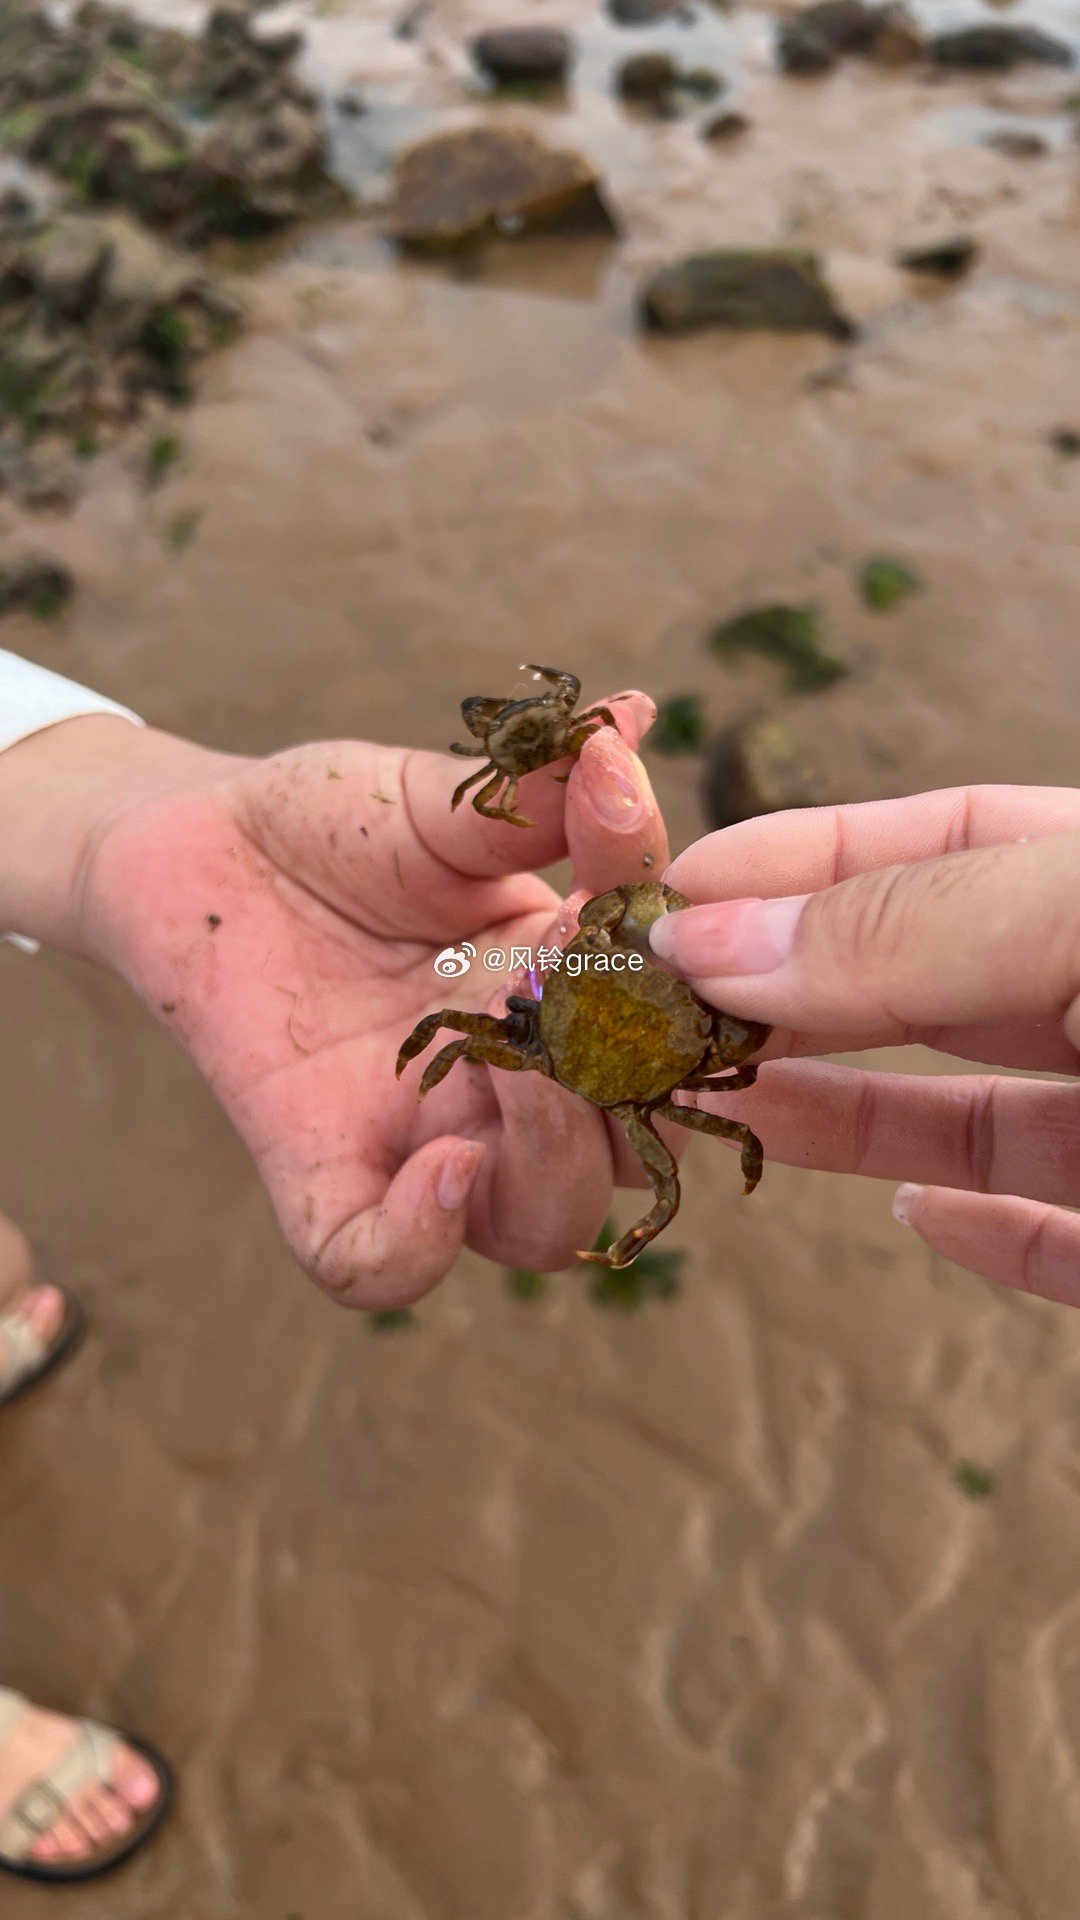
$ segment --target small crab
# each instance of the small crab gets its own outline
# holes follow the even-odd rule
[[[486,782],[472,798],[472,806],[483,816],[526,828],[533,823],[514,812],[520,776],[567,757],[577,758],[586,739],[603,725],[616,725],[608,706],[594,707],[575,715],[573,711],[582,688],[576,675],[547,667],[530,665],[522,669],[552,684],[552,691],[536,693],[520,700],[504,700],[496,697],[472,696],[462,701],[461,712],[465,724],[489,756],[487,763],[459,785],[452,798],[451,811],[457,808],[477,781]],[[450,752],[471,757],[476,752],[472,746],[453,743]],[[500,801],[495,798],[506,782]]]
[[[579,1257],[607,1267],[626,1268],[675,1216],[681,1197],[675,1158],[653,1126],[657,1117],[702,1132],[739,1140],[746,1194],[758,1184],[762,1168],[762,1146],[748,1126],[674,1102],[676,1090],[729,1092],[754,1085],[757,1067],[745,1062],[763,1045],[770,1028],[732,1018],[707,1006],[681,979],[652,958],[648,929],[662,914],[689,906],[688,900],[661,882],[619,886],[586,902],[579,915],[579,931],[564,951],[559,969],[546,973],[539,1000],[509,995],[505,1018],[451,1009],[423,1017],[399,1050],[397,1073],[428,1046],[440,1028],[448,1027],[466,1036],[447,1045],[427,1064],[420,1082],[420,1098],[441,1081],[459,1058],[514,1070],[537,1070],[620,1119],[657,1196],[650,1212],[605,1251],[580,1252]]]

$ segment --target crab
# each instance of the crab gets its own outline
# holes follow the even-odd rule
[[[747,1125],[675,1102],[675,1092],[730,1092],[754,1085],[758,1068],[749,1061],[768,1037],[769,1027],[733,1018],[708,1006],[677,976],[652,957],[648,931],[657,917],[690,905],[684,896],[660,882],[622,885],[586,901],[580,912],[578,933],[563,951],[560,967],[545,974],[539,999],[509,995],[505,1017],[443,1008],[424,1017],[400,1047],[397,1075],[446,1027],[464,1036],[444,1046],[424,1068],[418,1094],[422,1099],[460,1059],[508,1069],[539,1071],[620,1120],[656,1195],[651,1211],[606,1250],[580,1251],[578,1257],[611,1268],[626,1268],[675,1216],[681,1197],[676,1160],[653,1124],[659,1118],[693,1130],[739,1141],[746,1195],[758,1184],[762,1169],[762,1144]]]
[[[520,776],[567,757],[577,758],[586,740],[603,725],[616,725],[608,706],[596,706],[575,715],[574,710],[581,691],[581,682],[574,674],[547,667],[530,665],[522,669],[550,683],[552,689],[517,700],[472,695],[462,702],[461,713],[467,728],[488,755],[487,763],[460,784],[452,796],[451,810],[458,808],[471,787],[482,781],[486,783],[472,797],[472,805],[482,816],[525,828],[534,824],[514,811]],[[475,747],[453,742],[450,752],[474,757]]]

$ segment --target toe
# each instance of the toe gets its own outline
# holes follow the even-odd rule
[[[145,1813],[161,1795],[161,1783],[156,1771],[145,1758],[128,1746],[122,1746],[113,1768],[113,1787],[120,1800],[136,1813]]]
[[[56,1849],[55,1857],[61,1860],[74,1860],[84,1857],[93,1850],[93,1844],[85,1831],[69,1812],[59,1818],[49,1832]]]
[[[54,1833],[50,1831],[39,1838],[31,1848],[29,1856],[32,1861],[44,1864],[57,1860],[61,1857],[61,1850]]]
[[[30,1328],[43,1344],[49,1344],[58,1334],[63,1324],[66,1312],[65,1296],[54,1286],[43,1284],[29,1288],[21,1304],[21,1314]]]
[[[113,1830],[103,1808],[104,1790],[98,1785],[92,1783],[71,1798],[69,1813],[87,1835],[96,1849],[111,1840]]]

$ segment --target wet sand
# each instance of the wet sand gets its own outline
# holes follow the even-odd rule
[[[1074,1920],[1080,1866],[1080,1319],[958,1273],[892,1224],[887,1187],[774,1167],[746,1206],[728,1154],[690,1144],[683,1211],[664,1242],[687,1252],[681,1297],[628,1318],[590,1306],[581,1273],[556,1277],[540,1304],[515,1303],[495,1269],[468,1255],[408,1332],[379,1335],[328,1305],[290,1266],[243,1153],[185,1061],[117,985],[67,961],[0,952],[0,1200],[91,1308],[90,1341],[54,1383],[0,1420],[0,1673],[41,1700],[107,1715],[160,1741],[183,1775],[177,1817],[122,1877],[63,1900],[83,1920]],[[760,598],[815,598],[858,661],[851,679],[785,713],[846,799],[973,779],[1076,781],[1080,466],[1052,455],[1045,436],[1077,418],[1080,299],[1075,151],[1022,164],[973,144],[987,111],[1058,126],[1069,75],[938,82],[847,68],[823,83],[771,77],[760,19],[716,17],[754,131],[734,150],[705,148],[690,125],[634,127],[587,82],[549,128],[597,153],[625,230],[619,245],[549,240],[492,250],[477,276],[391,263],[368,217],[305,233],[245,277],[249,332],[205,369],[178,470],[148,499],[131,450],[108,456],[74,516],[28,527],[78,569],[81,592],[66,626],[8,623],[3,642],[121,696],[159,724],[249,752],[341,732],[443,746],[462,693],[500,690],[522,657],[573,665],[591,695],[629,683],[703,695],[713,725],[777,688],[768,670],[726,671],[701,648],[707,625]],[[791,237],[817,249],[865,333],[853,348],[813,339],[642,341],[632,327],[633,290],[647,269],[700,243]],[[379,96],[371,133],[411,127],[409,101],[451,118],[467,106],[453,49],[501,9],[454,5],[413,45],[388,38],[384,10],[316,22],[312,60]],[[894,245],[956,225],[976,231],[985,252],[969,281],[928,295],[888,264]],[[926,586],[888,618],[862,608],[851,575],[875,551],[913,565]],[[702,831],[695,761],[652,761],[677,848]],[[58,1897],[4,1882],[3,1920],[49,1920]],[[990,1498],[967,1499],[952,1477],[962,1457],[998,1476]],[[179,514],[203,510],[194,541],[178,554],[164,536]]]

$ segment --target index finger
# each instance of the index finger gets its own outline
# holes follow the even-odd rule
[[[1080,793],[1068,788],[991,785],[950,788],[889,800],[789,811],[759,816],[703,837],[675,859],[663,877],[696,903],[719,899],[768,898],[816,892],[861,872],[901,864],[915,864],[945,854],[1059,834],[1080,828]]]

